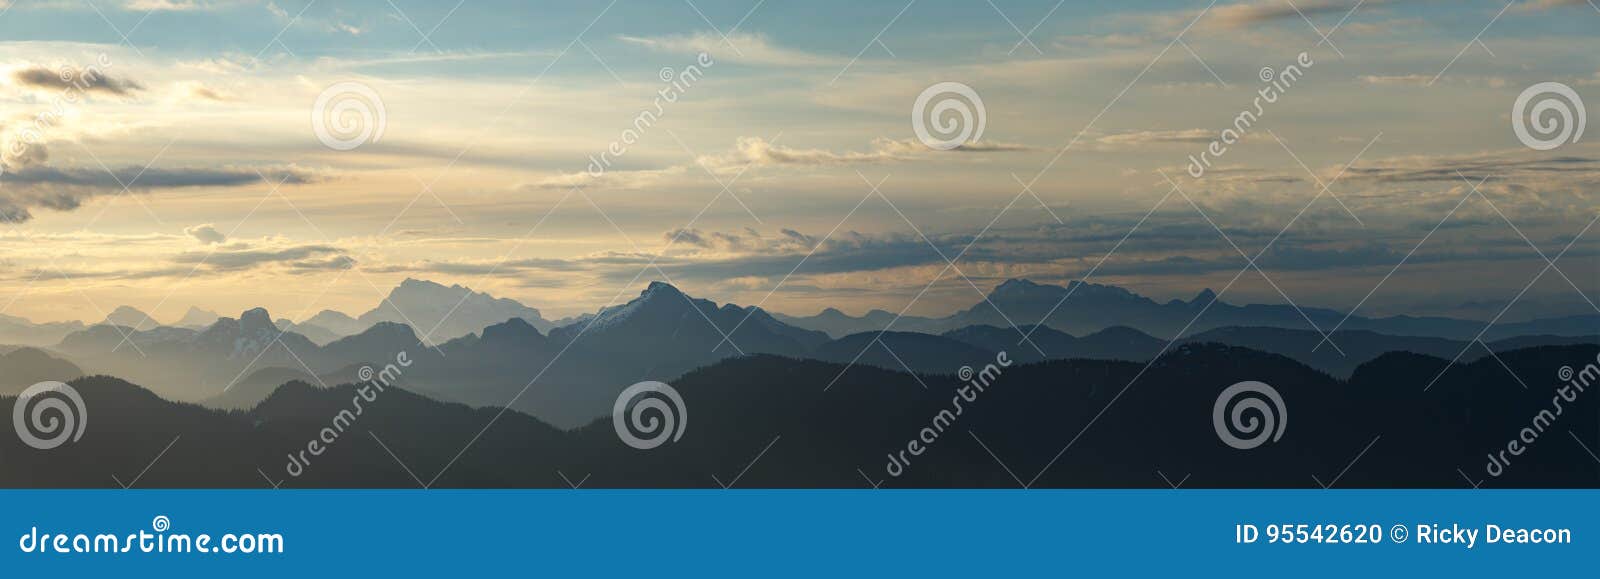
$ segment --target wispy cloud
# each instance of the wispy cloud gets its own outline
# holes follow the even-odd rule
[[[778,46],[761,35],[737,32],[724,37],[712,33],[698,32],[690,35],[678,35],[647,37],[619,36],[620,40],[656,51],[681,54],[707,53],[721,60],[775,66],[809,67],[814,66],[834,66],[842,62],[838,58],[814,54]]]

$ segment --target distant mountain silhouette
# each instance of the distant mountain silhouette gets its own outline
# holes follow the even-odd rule
[[[291,331],[306,337],[314,343],[321,345],[335,341],[350,334],[343,334],[309,323],[296,323],[286,318],[279,318],[273,324],[282,331]]]
[[[1178,340],[1173,347],[1189,344],[1221,344],[1281,355],[1337,377],[1347,377],[1359,366],[1390,352],[1408,352],[1449,359],[1460,355],[1460,361],[1471,362],[1489,354],[1489,349],[1464,341],[1425,337],[1393,336],[1366,331],[1340,331],[1330,336],[1338,348],[1322,343],[1322,335],[1312,330],[1253,327],[1230,327],[1210,330]],[[1091,359],[1147,361],[1165,347],[1168,341],[1125,327],[1111,328],[1080,338],[1044,327],[1034,330],[1030,339],[1046,352],[1048,358],[1041,358],[1036,350],[1025,343],[1019,344],[1021,336],[1015,329],[990,326],[974,326],[945,333],[946,337],[992,351],[1006,351],[1020,361],[1038,361],[1042,359]],[[1598,337],[1530,336],[1488,343],[1495,352],[1541,346],[1596,343]]]
[[[949,325],[949,322],[938,319],[913,316],[901,316],[897,321],[895,313],[882,310],[872,310],[860,317],[851,316],[833,308],[828,308],[814,316],[795,316],[773,313],[776,319],[797,327],[824,332],[834,337],[842,337],[857,333],[882,331],[893,323],[892,329],[898,331],[929,333],[937,333]]]
[[[204,407],[226,410],[248,410],[254,408],[278,390],[280,386],[290,382],[317,383],[317,378],[310,376],[303,371],[289,368],[265,368],[249,374],[218,395],[203,400],[199,403]]]
[[[23,318],[0,314],[0,343],[30,346],[51,346],[57,344],[67,335],[85,329],[83,322],[74,321],[68,322],[35,323]]]
[[[203,329],[215,323],[221,317],[214,312],[204,310],[191,306],[180,320],[171,325],[176,327],[194,329]]]
[[[1170,337],[1186,327],[1191,334],[1224,327],[1273,327],[1291,329],[1310,329],[1306,316],[1326,331],[1343,322],[1341,329],[1370,331],[1387,334],[1471,340],[1485,327],[1485,322],[1437,317],[1398,316],[1381,318],[1350,316],[1347,321],[1343,312],[1322,308],[1295,309],[1292,305],[1235,305],[1217,300],[1217,295],[1207,288],[1188,301],[1176,300],[1161,303],[1119,287],[1074,281],[1063,287],[1014,278],[998,285],[983,302],[943,318],[901,318],[891,329],[927,333],[941,333],[972,326],[1042,325],[1075,335],[1087,335],[1109,327],[1130,327],[1151,335]],[[1600,332],[1600,315],[1583,315],[1494,324],[1484,337],[1491,340],[1527,335],[1593,336]],[[878,310],[858,319],[829,309],[814,317],[782,317],[788,323],[837,335],[883,329],[895,316]]]
[[[5,353],[0,353],[0,394],[13,395],[34,384],[47,381],[65,382],[83,376],[82,370],[70,362],[56,358],[41,350],[33,348],[19,348]]]
[[[69,335],[55,348],[92,373],[113,375],[150,385],[159,395],[177,400],[194,401],[220,394],[228,385],[251,371],[272,367],[298,368],[303,363],[326,363],[318,354],[320,348],[304,336],[279,330],[266,310],[258,308],[243,312],[239,318],[221,318],[210,327],[199,331],[164,326],[143,331],[100,325]]]
[[[576,427],[608,412],[617,394],[631,384],[645,380],[669,380],[688,371],[735,355],[761,353],[800,356],[827,340],[826,334],[793,328],[761,312],[694,298],[665,283],[653,283],[628,303],[604,309],[591,318],[552,330],[547,337],[521,318],[485,328],[481,335],[470,335],[412,355],[418,361],[407,372],[408,383],[418,391],[444,399],[479,405],[504,405],[515,397],[515,407],[562,428]],[[723,343],[723,332],[731,332],[732,343]]]
[[[987,350],[959,340],[937,335],[892,331],[885,332],[865,332],[851,335],[821,345],[808,357],[823,361],[845,364],[853,363],[899,371],[911,370],[923,373],[955,374],[962,365],[980,365],[993,361],[997,350]]]
[[[1020,327],[1021,333],[1012,328],[981,325],[963,328],[942,334],[946,337],[994,351],[1006,351],[1015,359],[1022,361],[1038,361],[1046,359],[1092,359],[1145,361],[1155,356],[1166,344],[1166,340],[1159,339],[1134,329],[1120,326],[1108,328],[1080,338],[1043,326]],[[1022,341],[1023,335],[1029,332],[1032,345]]]
[[[364,329],[380,322],[389,322],[411,325],[430,342],[439,343],[480,331],[485,327],[516,318],[525,320],[542,331],[549,331],[554,325],[541,317],[539,311],[510,299],[496,298],[486,293],[477,292],[459,285],[447,286],[432,282],[407,278],[393,290],[379,306],[358,318],[359,326]]]
[[[372,325],[366,324],[341,312],[330,310],[324,310],[299,324],[320,327],[340,336],[356,335]]]
[[[119,326],[137,330],[147,330],[162,326],[147,314],[135,308],[128,306],[119,306],[101,321],[101,325]]]
[[[1338,488],[1466,488],[1481,480],[1484,488],[1600,486],[1600,467],[1572,437],[1594,449],[1600,441],[1600,398],[1581,394],[1499,478],[1484,475],[1485,454],[1500,449],[1552,400],[1554,368],[1591,363],[1600,351],[1598,345],[1552,346],[1502,352],[1499,358],[1452,365],[1446,359],[1407,353],[1384,354],[1357,368],[1348,381],[1335,379],[1281,356],[1228,346],[1191,344],[1179,347],[1152,363],[1094,360],[1055,361],[1007,367],[940,432],[923,433],[940,410],[949,409],[959,383],[947,374],[912,375],[857,365],[826,390],[843,365],[763,355],[724,360],[673,380],[693,418],[681,440],[644,452],[621,444],[608,417],[565,432],[523,414],[435,401],[397,385],[378,395],[298,478],[285,475],[288,454],[304,449],[358,395],[354,386],[319,387],[289,382],[247,412],[226,412],[166,401],[121,380],[97,376],[73,381],[94,416],[82,440],[48,452],[30,450],[14,437],[0,437],[0,487],[108,487],[143,471],[138,487],[263,487],[281,481],[284,487],[416,487],[412,474],[439,487],[567,487],[559,473],[588,480],[584,487],[715,487],[736,480],[740,488],[985,487],[1168,488],[1158,471],[1190,488],[1315,488],[1335,481]],[[1282,439],[1245,452],[1221,442],[1212,423],[1213,404],[1223,388],[1246,379],[1268,383],[1282,396],[1288,417]],[[935,438],[897,477],[886,475],[887,455],[929,435]],[[148,461],[170,443],[169,452],[152,467]],[[1532,379],[1525,391],[1510,373]]]
[[[793,327],[778,321],[762,310],[748,310],[731,304],[719,307],[714,302],[689,297],[669,284],[654,281],[641,293],[640,297],[625,304],[603,309],[593,320],[554,329],[549,336],[556,341],[566,342],[578,339],[590,347],[624,355],[661,356],[662,349],[677,350],[690,360],[705,360],[725,356],[739,349],[747,353],[800,353],[828,340],[825,334]],[[724,342],[723,332],[731,332],[731,344]],[[670,337],[664,344],[660,337]]]
[[[826,333],[794,327],[760,309],[725,305],[689,296],[659,281],[625,304],[607,308],[545,333],[523,317],[514,317],[438,345],[421,344],[417,329],[397,322],[377,322],[354,336],[312,339],[255,308],[235,319],[223,318],[204,330],[163,327],[142,331],[99,325],[68,335],[55,350],[88,372],[116,376],[149,386],[164,398],[239,409],[263,398],[270,389],[258,384],[234,393],[239,382],[268,369],[280,373],[264,375],[331,383],[353,380],[363,366],[381,367],[402,351],[417,363],[406,372],[412,390],[440,399],[482,406],[509,404],[557,427],[574,428],[607,413],[618,391],[641,380],[667,380],[733,356],[766,354],[933,374],[952,374],[963,366],[980,364],[1002,351],[1019,362],[1070,359],[1146,361],[1166,347],[1168,341],[1125,326],[1112,326],[1079,337],[1047,326],[974,325],[934,334],[868,331],[829,340]],[[1328,346],[1315,331],[1274,327],[1226,327],[1192,334],[1173,345],[1215,342],[1283,355],[1340,378],[1386,352],[1411,352],[1449,359],[1466,349],[1461,361],[1474,361],[1489,351],[1454,339],[1386,335],[1363,330],[1340,330]],[[994,292],[997,303],[1041,302],[1061,295],[1055,286],[1009,281]],[[1131,293],[1102,286],[1081,286],[1076,296],[1106,304],[1154,304]],[[1594,342],[1584,337],[1540,336],[1517,338],[1495,349]],[[417,288],[442,288],[413,282],[404,293],[415,296]],[[1174,302],[1194,309],[1209,293],[1191,302]],[[340,323],[335,312],[313,317]],[[1030,343],[1021,342],[1021,332],[1031,332]]]

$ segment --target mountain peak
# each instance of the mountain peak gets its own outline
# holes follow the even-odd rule
[[[275,328],[276,327],[268,311],[264,308],[257,307],[243,312],[240,317],[240,321],[241,327],[248,329],[252,328],[269,327]]]
[[[482,333],[482,340],[490,342],[524,342],[530,340],[538,340],[544,337],[538,329],[522,318],[512,318],[502,323],[485,327]]]
[[[216,313],[191,306],[183,316],[174,324],[179,327],[203,328],[209,326],[217,321],[220,316]]]
[[[419,292],[435,292],[450,289],[464,289],[460,286],[447,286],[433,281],[416,279],[407,277],[391,291],[391,295],[404,291]]]
[[[1064,290],[1058,286],[1040,284],[1026,279],[1015,278],[1007,280],[996,286],[990,295],[991,299],[1012,301],[1034,299],[1048,296],[1052,297]]]
[[[659,296],[682,296],[682,292],[672,285],[661,281],[652,281],[648,286],[641,294],[641,298],[649,298]]]
[[[158,325],[147,314],[133,307],[124,305],[118,307],[105,318],[102,324],[126,327],[137,329],[146,329]]]
[[[1191,304],[1203,305],[1208,304],[1217,299],[1217,294],[1210,288],[1205,288],[1190,301]]]

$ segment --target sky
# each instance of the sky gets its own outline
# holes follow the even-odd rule
[[[1232,303],[1292,303],[1383,315],[1406,314],[1515,319],[1597,312],[1600,134],[1532,148],[1513,130],[1518,95],[1541,82],[1558,82],[1600,107],[1600,8],[1586,0],[1480,1],[1327,0],[1182,2],[673,0],[596,2],[201,0],[0,0],[0,313],[39,321],[98,320],[124,304],[171,322],[193,306],[229,315],[257,306],[298,321],[327,308],[361,314],[407,277],[461,285],[522,301],[555,319],[627,300],[651,281],[669,281],[693,295],[803,316],[830,307],[940,316],[971,305],[1005,279],[1113,284],[1159,300],[1189,298],[1210,287]],[[1198,178],[1189,166],[1246,110],[1260,115]],[[929,147],[917,125],[966,129],[955,148]],[[918,111],[919,94],[955,82],[979,98],[939,93]],[[1293,65],[1292,80],[1258,108],[1260,94]]]

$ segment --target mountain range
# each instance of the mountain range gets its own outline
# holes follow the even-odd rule
[[[246,410],[219,410],[170,402],[135,384],[106,376],[73,380],[94,415],[81,441],[45,453],[29,449],[13,436],[0,437],[0,487],[110,487],[115,474],[144,488],[261,487],[446,488],[562,488],[581,483],[586,488],[907,488],[1165,488],[1179,480],[1185,488],[1590,488],[1600,485],[1600,465],[1584,450],[1600,443],[1600,398],[1581,396],[1566,406],[1556,423],[1498,476],[1486,475],[1485,454],[1500,449],[1550,403],[1555,368],[1593,362],[1600,345],[1528,347],[1468,363],[1410,353],[1388,353],[1363,364],[1342,381],[1282,356],[1213,343],[1178,346],[1151,363],[1095,360],[1061,360],[1009,366],[947,426],[929,430],[930,419],[949,407],[959,382],[949,374],[918,374],[761,354],[729,359],[683,374],[673,382],[692,418],[680,440],[643,452],[620,442],[608,416],[571,430],[558,428],[520,411],[446,403],[414,392],[407,375],[373,401],[326,450],[294,476],[286,458],[319,437],[358,394],[355,385],[318,386],[291,380]],[[1213,402],[1226,387],[1247,379],[1269,384],[1282,396],[1282,438],[1243,453],[1222,443],[1212,424]],[[897,473],[886,459],[914,437],[932,441]],[[1534,380],[1525,390],[1511,376]]]
[[[425,296],[467,298],[460,309],[481,321],[516,312],[522,313],[442,343],[426,343],[415,328],[399,322],[377,321],[355,335],[309,337],[300,330],[319,327],[273,320],[264,309],[249,310],[237,318],[221,318],[203,330],[163,327],[140,331],[100,324],[68,335],[52,350],[89,373],[115,376],[141,384],[168,399],[236,409],[252,408],[286,380],[301,380],[322,385],[353,381],[363,366],[380,368],[403,351],[416,363],[406,370],[406,382],[413,391],[438,399],[478,406],[506,405],[560,428],[576,428],[607,412],[616,395],[627,386],[643,380],[667,380],[730,358],[764,354],[919,373],[948,373],[1003,352],[1021,362],[1073,359],[1148,361],[1162,352],[1189,344],[1220,343],[1286,356],[1335,377],[1348,377],[1357,367],[1388,352],[1408,352],[1471,362],[1498,350],[1594,342],[1594,335],[1530,335],[1490,342],[1383,334],[1366,330],[1339,330],[1323,345],[1320,333],[1308,329],[1232,326],[1209,329],[1172,342],[1128,326],[1111,326],[1078,336],[1049,326],[970,325],[936,334],[901,331],[867,331],[831,338],[826,332],[796,327],[762,310],[690,297],[669,284],[653,282],[634,299],[544,332],[527,319],[537,312],[514,308],[469,290],[418,282],[402,284],[390,296],[405,304]],[[1056,294],[1049,285],[1006,283],[992,297],[997,304],[1029,303]],[[1110,303],[1154,303],[1125,292],[1085,286],[1073,300],[1109,298]],[[1264,311],[1265,306],[1228,306],[1220,311]],[[431,311],[446,311],[455,302],[442,302]],[[317,315],[326,322],[339,320],[328,312]]]
[[[943,318],[900,316],[877,309],[856,318],[831,308],[811,317],[775,316],[788,324],[840,336],[867,331],[881,331],[893,321],[892,330],[923,333],[941,333],[977,325],[1010,327],[1011,323],[1028,326],[1041,325],[1080,336],[1116,326],[1135,328],[1145,333],[1170,338],[1185,330],[1191,334],[1224,327],[1267,327],[1309,329],[1307,317],[1323,330],[1340,329],[1363,330],[1394,335],[1437,337],[1470,341],[1483,330],[1486,322],[1440,317],[1394,316],[1377,318],[1349,315],[1332,309],[1260,304],[1236,305],[1219,300],[1216,293],[1207,288],[1188,301],[1174,300],[1159,302],[1119,287],[1074,281],[1063,287],[1014,278],[998,285],[982,302]],[[1592,336],[1600,332],[1600,313],[1494,324],[1482,338],[1491,340],[1530,335]]]

